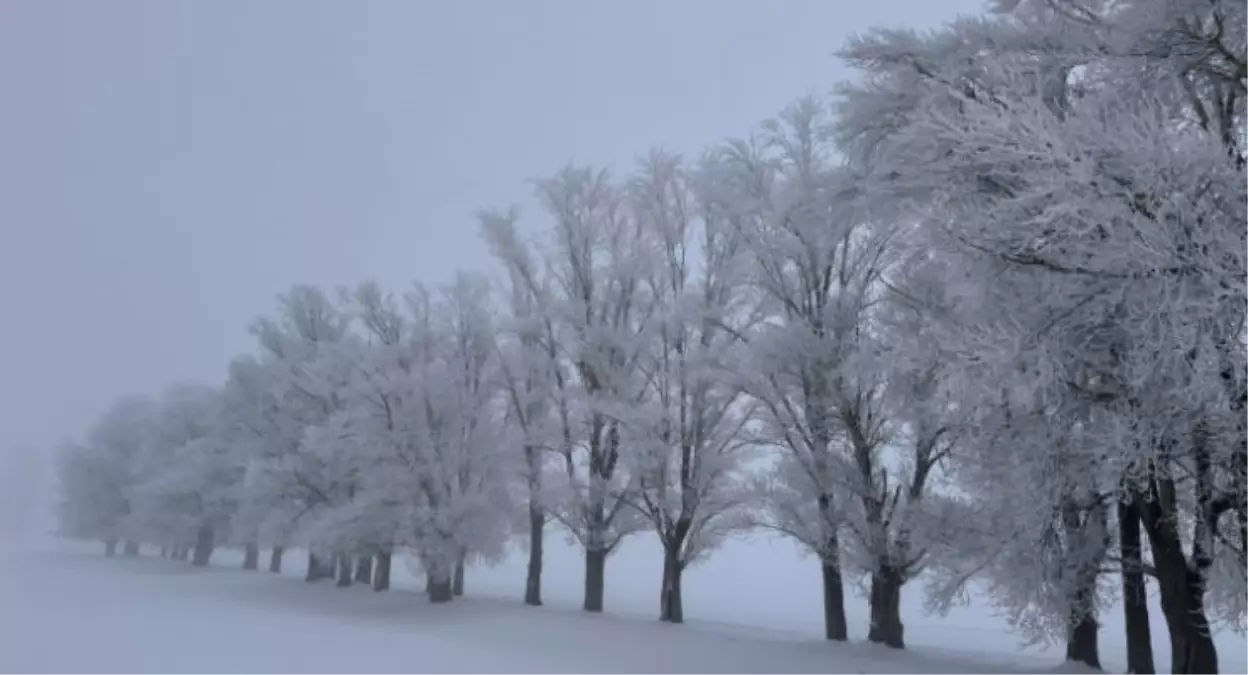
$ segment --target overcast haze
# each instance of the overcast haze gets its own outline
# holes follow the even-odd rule
[[[77,436],[118,394],[154,392],[176,380],[220,381],[230,357],[253,348],[246,325],[293,282],[337,285],[374,277],[390,285],[443,279],[455,268],[489,266],[472,217],[474,209],[527,201],[526,181],[570,161],[627,168],[632,157],[653,145],[687,153],[748,129],[805,91],[823,92],[847,74],[831,53],[847,35],[876,24],[930,26],[980,7],[979,0],[775,1],[690,0],[380,2],[239,1],[62,2],[5,0],[0,3],[0,295],[6,314],[0,338],[0,408],[5,414],[0,451],[45,450],[66,436]]]

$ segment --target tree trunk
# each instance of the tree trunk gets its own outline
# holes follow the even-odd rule
[[[1128,673],[1139,675],[1156,673],[1152,648],[1145,578],[1143,571],[1142,548],[1139,510],[1130,496],[1124,496],[1118,502],[1119,535],[1123,594],[1123,607],[1125,623]]]
[[[1067,638],[1066,661],[1079,663],[1100,670],[1099,651],[1099,628],[1096,611],[1097,582],[1100,564],[1110,545],[1107,506],[1082,504],[1071,495],[1066,495],[1062,500],[1060,516],[1067,537],[1066,552],[1079,551],[1080,561],[1070,573],[1075,584],[1074,593],[1070,599],[1067,615]],[[1097,554],[1093,557],[1086,557],[1091,550]]]
[[[284,547],[280,546],[274,546],[271,551],[271,553],[268,570],[271,573],[280,574],[282,569],[282,562],[284,550]]]
[[[443,572],[437,572],[439,573],[427,575],[427,591],[430,602],[439,604],[449,602],[454,598],[451,576]]]
[[[185,546],[173,546],[171,553],[171,559],[177,561],[185,561],[187,558],[186,554],[187,550]]]
[[[355,562],[355,582],[365,584],[372,584],[372,556],[366,555],[359,555]]]
[[[117,539],[108,539],[104,541],[105,547],[105,555],[108,557],[113,557],[116,555]]]
[[[585,569],[583,610],[589,612],[602,612],[604,608],[605,574],[605,567],[608,551],[599,549],[585,549]]]
[[[822,575],[824,616],[825,628],[825,639],[845,642],[848,638],[848,634],[844,603],[843,582],[839,567],[839,559],[821,561]]]
[[[1234,508],[1236,517],[1238,538],[1238,548],[1241,553],[1240,566],[1248,566],[1248,562],[1243,554],[1248,552],[1248,498],[1245,498],[1244,492],[1248,492],[1248,485],[1243,484],[1248,473],[1242,466],[1242,462],[1247,461],[1248,451],[1241,450],[1236,453],[1236,472],[1237,480],[1241,482],[1238,489],[1239,495],[1235,500],[1236,504]]]
[[[466,551],[461,551],[455,565],[452,582],[452,591],[454,596],[462,596],[464,593],[464,582],[466,555]]]
[[[1084,606],[1080,608],[1073,608],[1067,640],[1066,657],[1067,662],[1078,662],[1099,670],[1101,666],[1099,660],[1099,627],[1093,610],[1085,599],[1081,598],[1075,603]]]
[[[904,577],[901,571],[887,562],[881,562],[871,580],[870,595],[870,625],[868,637],[869,642],[879,643],[897,649],[904,649],[904,626],[901,619],[900,606],[901,593],[904,582]]]
[[[1154,478],[1152,492],[1163,497],[1148,499],[1144,494],[1136,497],[1145,531],[1148,537],[1159,584],[1161,605],[1168,629],[1172,656],[1171,672],[1177,674],[1218,673],[1218,663],[1216,647],[1212,640],[1209,624],[1204,606],[1204,579],[1201,573],[1190,566],[1174,519],[1165,514],[1177,511],[1177,505],[1173,499],[1173,485],[1169,480]]]
[[[388,590],[390,586],[391,552],[387,550],[381,550],[376,555],[376,563],[372,581],[373,590],[378,592]]]
[[[683,623],[683,601],[681,580],[684,566],[679,558],[678,548],[674,546],[664,545],[664,561],[660,603],[660,621],[675,623]]]
[[[164,559],[168,557],[169,551],[167,546],[161,546],[160,553],[160,558]]]
[[[124,544],[124,555],[127,557],[135,557],[139,555],[140,545],[138,542],[130,540],[126,540]]]
[[[348,554],[339,554],[335,556],[337,577],[336,584],[337,587],[350,587],[353,582],[353,570],[351,558]]]
[[[315,582],[330,576],[326,569],[326,564],[315,554],[309,551],[308,558],[307,571],[305,577],[305,581],[310,582]]]
[[[526,577],[525,596],[524,601],[526,605],[537,606],[542,606],[541,589],[541,583],[543,563],[544,532],[545,516],[540,505],[531,500],[529,506],[529,554]]]
[[[197,529],[196,536],[196,542],[193,557],[191,563],[195,566],[206,566],[211,558],[215,544],[213,527],[206,525],[202,525]]]
[[[245,554],[242,568],[245,570],[257,570],[259,562],[259,545],[254,543],[248,543],[245,548]]]
[[[1192,674],[1217,673],[1218,667],[1216,650],[1203,604],[1203,593],[1199,589],[1198,574],[1187,568],[1185,561],[1183,569],[1162,571],[1161,559],[1173,555],[1168,552],[1163,555],[1153,548],[1160,579],[1162,609],[1169,629],[1172,654],[1172,673]]]

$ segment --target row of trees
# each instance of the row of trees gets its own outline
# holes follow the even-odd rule
[[[985,17],[965,18],[932,33],[872,30],[840,51],[862,76],[832,100],[801,99],[749,136],[709,149],[694,161],[652,150],[622,179],[592,168],[567,167],[536,185],[547,226],[528,238],[515,209],[483,211],[478,220],[502,274],[459,273],[447,284],[394,294],[370,282],[334,294],[299,285],[253,326],[259,353],[235,359],[221,387],[177,386],[154,398],[125,398],[61,456],[64,531],[109,542],[153,542],[204,565],[217,544],[246,546],[246,567],[257,568],[260,545],[273,547],[270,569],[278,571],[285,546],[309,549],[309,579],[332,575],[387,587],[391,555],[406,551],[426,574],[431,601],[448,602],[462,587],[466,563],[499,558],[518,534],[529,554],[524,602],[541,605],[542,542],[552,522],[579,541],[585,556],[584,610],[601,612],[608,556],[629,534],[652,531],[664,548],[660,617],[682,621],[681,575],[733,533],[769,529],[797,540],[820,561],[827,638],[847,639],[843,586],[864,577],[871,606],[869,639],[902,648],[901,589],[920,577],[933,607],[948,607],[976,584],[1031,638],[1065,640],[1068,658],[1098,667],[1098,613],[1121,600],[1132,672],[1154,672],[1145,587],[1157,585],[1177,673],[1217,671],[1211,625],[1244,621],[1247,530],[1245,335],[1248,190],[1245,186],[1245,7],[1221,0],[1001,0]]]

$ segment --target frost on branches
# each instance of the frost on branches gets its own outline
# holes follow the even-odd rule
[[[540,241],[531,245],[519,235],[517,211],[480,213],[483,234],[507,272],[511,314],[502,347],[502,388],[508,403],[507,418],[523,440],[530,509],[530,574],[526,598],[533,603],[540,566],[541,528],[548,513],[586,549],[585,610],[601,612],[606,558],[624,536],[649,526],[657,533],[665,551],[659,615],[666,621],[683,621],[680,582],[682,571],[744,525],[745,494],[740,472],[749,447],[742,432],[751,416],[751,408],[729,365],[739,355],[741,322],[749,318],[742,305],[744,284],[741,239],[708,192],[701,195],[702,169],[691,174],[680,159],[655,150],[623,184],[589,168],[568,167],[538,185],[538,195],[553,223]]]
[[[834,163],[828,109],[818,101],[803,98],[748,141],[733,142],[720,151],[717,192],[753,263],[748,276],[758,297],[760,320],[743,338],[749,346],[740,378],[761,412],[756,441],[782,450],[769,477],[760,484],[758,524],[798,540],[821,560],[826,638],[847,640],[844,604],[844,534],[850,534],[854,561],[872,576],[872,640],[902,647],[899,590],[917,561],[910,547],[905,513],[921,495],[932,458],[925,457],[904,491],[897,471],[890,475],[886,450],[895,428],[886,405],[887,372],[875,313],[883,297],[882,281],[891,264],[894,224],[862,210],[853,176]]]
[[[114,555],[118,541],[126,538],[125,551],[130,556],[138,553],[139,533],[134,526],[136,491],[139,485],[139,469],[144,449],[145,433],[154,405],[149,399],[133,396],[120,399],[88,431],[83,443],[65,443],[58,454],[58,472],[61,478],[60,526],[63,533],[73,537],[92,538],[104,541],[107,555]]]
[[[493,255],[504,266],[507,281],[504,286],[507,302],[504,317],[498,322],[499,332],[494,344],[498,354],[497,387],[504,401],[504,425],[510,440],[518,445],[523,458],[521,473],[528,516],[519,528],[527,534],[527,560],[524,603],[536,606],[542,605],[542,577],[545,529],[550,519],[547,502],[550,496],[544,475],[548,470],[548,455],[561,446],[552,410],[568,411],[560,397],[564,382],[551,304],[554,300],[548,277],[541,271],[528,243],[521,238],[517,230],[518,210],[513,208],[505,212],[485,210],[477,214],[482,233]]]
[[[342,389],[349,371],[345,354],[349,320],[322,290],[308,286],[297,286],[279,298],[277,318],[261,318],[251,327],[263,350],[262,356],[270,374],[271,395],[277,400],[280,442],[266,443],[252,468],[253,502],[273,504],[277,509],[268,509],[266,528],[281,530],[295,526],[292,538],[309,547],[307,578],[311,582],[331,575],[336,535],[332,523],[321,520],[334,516],[335,509],[352,498],[352,467],[335,454],[323,428],[343,409]]]
[[[388,588],[392,555],[405,556],[426,575],[429,600],[444,603],[462,591],[467,566],[500,558],[515,534],[528,546],[524,602],[541,605],[543,543],[548,524],[566,531],[585,550],[584,610],[602,612],[607,558],[629,534],[652,530],[663,547],[660,618],[683,621],[682,575],[732,534],[749,528],[789,536],[818,559],[826,638],[847,639],[844,587],[860,586],[870,602],[869,641],[904,647],[901,596],[918,579],[931,608],[943,610],[975,588],[1029,640],[1062,642],[1068,659],[1099,668],[1101,621],[1111,606],[1123,607],[1130,672],[1154,672],[1147,593],[1158,593],[1175,672],[1217,672],[1212,630],[1228,624],[1242,630],[1248,605],[1248,330],[1245,6],[1225,0],[995,0],[992,12],[931,31],[872,30],[848,42],[840,53],[859,75],[830,102],[801,98],[747,138],[718,144],[693,161],[651,150],[622,178],[573,164],[536,183],[542,227],[530,240],[515,209],[477,213],[502,281],[467,273],[395,294],[370,281],[334,294],[296,285],[253,328],[260,350],[233,360],[221,387],[181,385],[152,398],[123,398],[58,455],[61,532],[137,555],[141,541],[204,565],[216,546],[243,546],[251,569],[265,545],[275,572],[288,546],[309,550],[309,578]]]
[[[631,478],[621,460],[624,451],[624,423],[629,410],[644,394],[644,384],[636,366],[643,353],[643,337],[653,308],[647,300],[642,282],[646,261],[642,235],[622,207],[620,190],[605,173],[587,168],[568,167],[538,184],[538,196],[553,222],[546,243],[545,260],[551,291],[544,305],[550,321],[556,363],[552,366],[559,431],[555,445],[562,464],[548,490],[550,512],[585,549],[585,611],[603,611],[606,559],[621,539],[642,526],[637,514],[627,506]]]
[[[229,537],[228,526],[235,509],[236,490],[241,474],[230,444],[223,434],[221,400],[218,391],[201,385],[182,385],[165,390],[145,429],[144,450],[139,468],[141,478],[134,495],[131,526],[140,533],[135,540],[160,542],[179,550],[191,549],[191,563],[198,566],[207,565],[216,546]]]
[[[977,445],[964,466],[1006,471],[989,482],[967,470],[965,480],[975,501],[988,489],[1012,491],[1013,500],[974,504],[988,523],[1009,530],[1029,521],[1030,531],[1012,541],[989,544],[999,583],[1020,590],[1036,579],[1010,578],[1009,568],[1043,580],[1041,602],[1027,594],[997,595],[999,601],[1045,615],[1043,632],[1065,634],[1070,658],[1097,665],[1095,587],[1104,561],[1117,558],[1126,595],[1139,594],[1146,573],[1159,585],[1176,672],[1215,672],[1218,660],[1209,633],[1210,617],[1243,617],[1245,559],[1244,312],[1245,301],[1244,10],[1241,2],[1006,2],[998,16],[960,21],[931,35],[876,30],[847,46],[842,55],[865,73],[863,81],[842,91],[841,141],[880,203],[908,203],[926,241],[955,257],[959,274],[950,276],[961,311],[930,313],[969,384],[976,387]],[[1131,669],[1149,669],[1146,604],[1128,601]],[[1038,545],[1052,552],[1021,568],[1000,563]],[[1134,542],[1142,525],[1149,555]],[[982,321],[956,321],[963,310]],[[1010,513],[1011,501],[1033,513]]]
[[[746,304],[742,234],[728,224],[701,171],[690,175],[680,158],[655,151],[645,158],[627,185],[626,203],[652,260],[643,279],[646,301],[653,305],[636,366],[645,383],[637,405],[625,412],[625,439],[630,448],[627,461],[635,478],[629,498],[655,531],[665,552],[660,595],[660,620],[683,622],[682,574],[687,566],[705,557],[728,536],[747,526],[748,493],[744,488],[743,466],[751,447],[743,432],[753,417],[754,405],[732,372],[744,348],[738,336],[751,316]]]

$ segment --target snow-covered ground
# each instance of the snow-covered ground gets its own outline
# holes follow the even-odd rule
[[[0,630],[0,671],[11,672],[579,672],[930,672],[999,671],[1005,664],[952,658],[931,653],[899,655],[864,645],[844,647],[759,636],[741,629],[664,626],[656,622],[609,616],[593,617],[558,608],[534,609],[501,600],[473,598],[447,606],[432,606],[411,590],[377,595],[361,587],[345,591],[327,583],[309,586],[290,575],[280,578],[221,567],[202,570],[149,557],[136,560],[105,559],[93,552],[6,555],[0,568],[0,597],[4,598]]]
[[[468,577],[469,597],[448,606],[431,606],[414,590],[419,584],[400,564],[395,567],[396,592],[384,594],[301,582],[303,557],[292,553],[283,576],[238,571],[238,552],[219,551],[211,568],[201,569],[152,557],[105,559],[98,546],[49,542],[0,555],[0,672],[675,672],[1050,672],[1061,660],[1056,650],[1024,650],[983,607],[965,608],[946,618],[923,617],[917,592],[907,608],[907,636],[912,646],[905,654],[865,644],[835,645],[820,641],[816,570],[781,542],[758,540],[733,545],[688,575],[688,625],[672,626],[654,622],[657,574],[647,562],[648,542],[639,538],[609,562],[608,616],[587,616],[575,610],[581,579],[576,552],[552,537],[546,577],[547,608],[526,608],[515,601],[524,561],[518,557],[493,568],[474,568]],[[1243,638],[1230,633],[1221,637],[1223,672],[1245,672]],[[1110,667],[1122,658],[1114,621],[1109,618],[1103,640]],[[855,597],[850,612],[860,639],[865,605]],[[1158,644],[1158,664],[1167,658]]]

